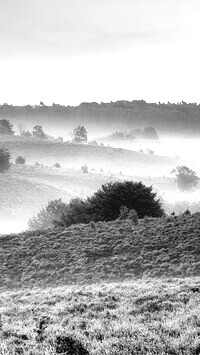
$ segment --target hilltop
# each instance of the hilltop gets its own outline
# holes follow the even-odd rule
[[[200,224],[200,213],[190,216],[184,216],[155,219],[146,218],[140,221],[138,226],[131,225],[129,221],[115,221],[107,223],[101,222],[94,224],[72,226],[67,229],[58,229],[1,236],[0,241],[0,284],[2,289],[29,287],[37,286],[42,287],[79,283],[107,281],[120,281],[127,278],[184,276],[198,276],[200,272],[200,240],[199,236]]]
[[[126,101],[122,100],[117,102],[103,103],[99,104],[95,102],[89,103],[82,103],[78,106],[64,106],[57,104],[53,104],[52,106],[40,105],[15,106],[6,104],[0,106],[0,118],[5,118],[11,120],[16,126],[20,123],[26,124],[28,128],[36,124],[43,124],[51,133],[57,131],[62,136],[63,130],[69,130],[81,123],[87,126],[88,129],[95,134],[98,130],[101,134],[110,132],[121,129],[128,129],[141,128],[147,126],[152,126],[163,133],[167,133],[195,136],[200,136],[200,104],[182,102],[177,104],[171,103],[166,104],[164,103],[148,103],[143,100]]]

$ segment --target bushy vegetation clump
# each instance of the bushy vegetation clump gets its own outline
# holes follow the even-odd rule
[[[180,190],[190,190],[196,187],[199,183],[200,179],[197,175],[196,172],[186,166],[179,166],[171,172],[176,174],[177,186],[178,186]]]
[[[36,138],[43,139],[47,139],[47,136],[44,131],[41,125],[38,125],[34,126],[32,133],[32,136]]]
[[[72,141],[75,143],[86,143],[88,139],[88,134],[86,129],[85,126],[81,125],[79,125],[79,126],[75,128],[73,132],[73,136]]]
[[[2,119],[1,121],[0,119],[0,135],[14,135],[13,126],[10,122],[10,121],[6,119]]]
[[[115,131],[110,137],[111,139],[116,140],[131,140],[139,138],[141,139],[145,139],[158,140],[159,138],[158,134],[155,128],[153,127],[146,127],[143,129],[135,129],[128,131],[127,130],[121,131]]]
[[[87,165],[83,165],[81,168],[81,171],[84,173],[88,173],[88,166]]]
[[[25,164],[26,159],[24,157],[20,156],[18,156],[15,161],[16,164]]]
[[[145,215],[153,217],[161,217],[164,213],[160,202],[157,198],[157,194],[153,192],[152,187],[148,187],[140,182],[125,181],[123,182],[113,182],[102,185],[101,189],[94,193],[94,195],[88,198],[88,202],[92,205],[92,210],[93,220],[96,221],[100,220],[105,221],[116,220],[119,216],[121,207],[126,206],[129,210],[134,209],[137,213],[139,218],[143,218]]]
[[[58,163],[55,163],[54,167],[59,168],[62,166]]]
[[[65,212],[66,208],[66,204],[62,202],[61,198],[56,200],[52,201],[49,202],[47,206],[42,209],[37,215],[37,216],[32,218],[29,222],[29,226],[30,230],[41,230],[51,228],[55,226],[57,222],[61,220]]]
[[[152,187],[147,187],[140,182],[138,183],[130,181],[126,181],[122,182],[116,182],[104,184],[101,188],[90,197],[84,200],[82,199],[74,199],[68,204],[63,204],[65,207],[61,215],[59,210],[55,221],[55,212],[53,209],[53,214],[48,213],[50,205],[47,206],[47,210],[44,215],[44,209],[38,213],[37,219],[33,218],[29,224],[33,230],[35,225],[35,229],[38,229],[38,223],[41,217],[40,229],[44,229],[52,227],[52,225],[70,226],[71,224],[95,222],[100,221],[108,221],[115,220],[119,217],[121,208],[127,208],[129,212],[134,209],[139,219],[145,216],[158,217],[165,215],[160,202],[156,197],[156,193],[152,192]],[[132,215],[129,219],[136,221],[136,216],[133,218],[134,212],[132,211]],[[86,173],[88,169],[84,168],[83,172]],[[52,200],[52,206],[54,203]],[[46,220],[44,219],[46,215]],[[52,215],[53,221],[51,218]]]
[[[11,166],[11,156],[8,150],[7,149],[3,147],[4,148],[0,148],[0,173],[7,171]]]

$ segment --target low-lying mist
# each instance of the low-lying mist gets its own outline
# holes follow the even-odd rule
[[[9,137],[1,137],[1,142],[10,152],[13,165],[9,172],[0,175],[0,185],[2,205],[0,216],[1,226],[0,234],[18,232],[27,228],[28,220],[46,205],[51,200],[59,198],[68,203],[72,197],[79,197],[84,198],[93,193],[104,183],[109,181],[126,180],[142,181],[146,185],[152,185],[158,196],[162,199],[165,210],[169,214],[174,210],[177,214],[189,209],[193,212],[200,211],[200,188],[187,192],[180,191],[177,186],[175,175],[172,174],[172,170],[179,165],[185,165],[192,169],[200,176],[200,162],[197,154],[200,149],[200,139],[183,138],[179,136],[163,135],[158,132],[158,139],[112,139],[113,130],[106,129],[96,130],[88,129],[88,144],[72,144],[72,134],[75,124],[61,128],[61,124],[56,126],[45,122],[43,128],[46,134],[52,136],[52,139],[38,140],[33,138]],[[19,156],[23,156],[26,161],[24,166],[15,165],[15,159]],[[29,121],[25,128],[31,130],[36,122]],[[53,140],[59,136],[63,138],[63,142]],[[14,127],[17,133],[17,122]]]

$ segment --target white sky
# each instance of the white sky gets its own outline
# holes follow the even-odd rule
[[[199,47],[200,25],[200,0],[0,0],[0,103],[5,102],[15,104],[34,104],[43,101],[47,104],[54,102],[69,105],[78,104],[85,101],[105,102],[119,100],[128,100],[143,99],[150,102],[166,101],[175,102],[179,101],[200,102],[200,54]]]

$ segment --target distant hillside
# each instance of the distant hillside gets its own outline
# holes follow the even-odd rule
[[[1,198],[0,219],[0,233],[4,233],[6,231],[13,231],[18,232],[26,229],[28,220],[50,201],[56,199],[62,198],[63,201],[68,202],[71,198],[78,197],[85,197],[92,193],[106,181],[107,177],[101,174],[93,172],[94,173],[83,174],[81,170],[67,169],[43,166],[14,165],[6,174],[0,174],[0,194]]]
[[[142,175],[162,175],[171,173],[172,168],[177,166],[179,160],[166,157],[141,153],[134,151],[124,149],[89,145],[68,143],[60,143],[55,141],[41,140],[37,140],[30,138],[10,137],[0,137],[0,145],[5,146],[9,151],[14,159],[20,155],[25,156],[26,160],[28,164],[34,164],[38,162],[45,165],[53,165],[57,162],[61,164],[62,167],[69,168],[79,168],[83,165],[87,164],[89,168],[93,167],[99,170],[102,168],[104,170],[118,173],[121,171],[127,174]]]
[[[113,131],[120,129],[130,129],[139,128],[147,126],[152,126],[161,131],[159,132],[186,135],[200,135],[200,105],[193,103],[188,104],[184,102],[176,104],[169,103],[165,104],[147,103],[143,100],[135,100],[131,102],[125,101],[121,101],[99,104],[95,102],[89,103],[82,103],[78,106],[64,106],[57,104],[50,106],[41,105],[31,106],[14,106],[6,104],[0,106],[0,118],[5,118],[9,119],[17,125],[22,122],[26,123],[28,127],[35,124],[43,124],[51,133],[58,132],[62,135],[74,127],[78,124],[85,124],[92,133],[96,135],[97,133],[96,129],[100,130],[100,134]]]
[[[0,237],[0,284],[2,289],[9,288],[38,286],[42,287],[85,282],[92,282],[118,280],[135,277],[190,276],[200,276],[200,239],[199,235],[200,225],[200,213],[192,216],[184,216],[159,219],[147,219],[141,220],[138,226],[133,226],[126,222],[117,221],[108,223],[99,222],[95,225],[82,225],[74,226],[64,230],[53,230],[23,233],[18,235],[9,235]]]

